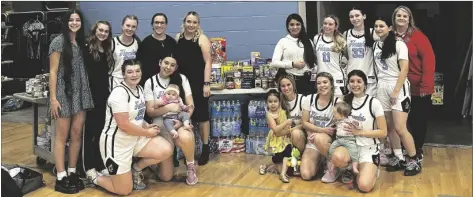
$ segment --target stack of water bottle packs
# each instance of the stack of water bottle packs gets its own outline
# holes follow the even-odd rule
[[[219,101],[213,101],[211,105],[211,127],[210,148],[212,153],[236,153],[245,151],[245,140],[244,136],[241,132],[241,126],[242,122],[241,115],[241,104],[239,100],[231,100],[233,101],[225,100],[221,100]]]
[[[246,153],[252,154],[263,155],[268,155],[269,153],[264,150],[264,147],[269,130],[266,119],[266,115],[267,109],[266,102],[262,100],[251,100],[248,106],[249,130],[249,134],[246,140]]]

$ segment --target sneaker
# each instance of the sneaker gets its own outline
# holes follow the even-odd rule
[[[420,150],[416,150],[417,155],[417,159],[422,165],[423,157],[423,150],[422,149]]]
[[[133,189],[138,190],[142,190],[146,188],[146,186],[144,182],[143,183],[144,175],[143,177],[142,171],[137,171],[132,168],[133,184]]]
[[[77,188],[76,184],[75,184],[66,176],[65,178],[64,176],[62,180],[58,180],[56,177],[55,190],[55,191],[67,194],[74,194],[79,193],[80,190]]]
[[[262,175],[266,174],[267,170],[266,172],[267,168],[266,165],[260,165],[259,172],[260,175]]]
[[[334,168],[334,170],[330,170],[332,166],[332,163],[329,161],[327,161],[327,165],[326,168],[325,173],[321,180],[324,183],[331,183],[335,182],[340,175],[339,169],[338,168]]]
[[[404,173],[404,176],[412,176],[416,175],[421,172],[422,169],[420,161],[415,158],[413,159],[409,159],[409,161],[406,166]]]
[[[342,174],[342,178],[341,178],[343,183],[348,184],[349,184],[353,183],[354,177],[353,171],[351,170],[345,170]]]
[[[99,177],[97,176],[100,176],[98,172],[93,168],[89,170],[86,173],[86,177],[89,183],[95,185],[93,182],[95,182],[93,181]]]
[[[380,165],[383,166],[387,166],[389,163],[389,159],[390,159],[386,154],[382,153],[380,153]]]
[[[103,169],[103,170],[99,172],[98,171],[99,175],[104,176],[110,176],[108,169]]]
[[[403,170],[405,169],[406,163],[404,160],[400,160],[398,157],[394,156],[393,155],[390,159],[389,157],[389,163],[386,167],[386,171],[391,172],[393,172]]]
[[[286,174],[281,174],[279,177],[282,182],[285,183],[289,183],[290,181],[289,180],[289,176]]]
[[[198,179],[196,175],[196,173],[195,164],[193,163],[187,165],[187,174],[186,183],[189,185],[194,185],[198,183]]]
[[[74,173],[70,173],[69,177],[68,175],[70,182],[71,180],[71,183],[75,184],[78,189],[81,190],[85,189],[85,186],[83,182],[80,178],[78,174]]]
[[[207,145],[203,145],[202,150],[202,152],[198,161],[198,164],[201,165],[206,165],[208,163],[209,159],[209,151],[210,153],[209,146]]]

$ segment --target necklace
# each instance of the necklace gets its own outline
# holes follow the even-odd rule
[[[161,41],[162,40],[160,40],[153,34],[152,33],[153,38],[154,38],[161,43],[161,45],[164,49],[164,43],[165,39]]]

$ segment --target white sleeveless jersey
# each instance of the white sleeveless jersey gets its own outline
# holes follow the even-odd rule
[[[321,35],[316,35],[314,38],[315,47],[315,51],[317,59],[318,70],[317,73],[325,72],[329,73],[333,76],[336,86],[343,86],[345,82],[346,75],[340,65],[342,54],[340,53],[333,52],[332,49],[335,43],[332,41],[327,43]]]
[[[305,109],[309,108],[309,119],[311,123],[318,127],[323,128],[330,127],[334,124],[333,117],[333,111],[334,103],[336,103],[342,101],[340,98],[336,97],[325,106],[319,106],[317,103],[319,96],[318,94],[310,94],[312,95],[307,95],[305,101],[304,106],[305,104]]]
[[[381,104],[377,99],[371,96],[367,95],[365,97],[359,98],[354,98],[352,104],[351,117],[356,120],[360,122],[363,130],[377,130],[376,119],[374,118],[384,114]],[[371,138],[356,136],[356,141],[357,145],[362,146],[371,145],[380,143],[380,140],[377,138]]]
[[[124,78],[122,74],[121,66],[122,66],[125,60],[132,59],[136,59],[136,53],[138,49],[138,42],[134,37],[132,43],[129,45],[125,45],[119,40],[119,36],[117,36],[113,38],[113,58],[115,62],[114,66],[111,71],[110,75],[114,77],[122,79]]]
[[[368,79],[368,83],[375,83],[376,81],[374,69],[373,56],[373,51],[371,47],[366,47],[365,42],[365,38],[363,35],[359,38],[354,36],[352,32],[353,28],[344,33],[347,43],[347,53],[348,57],[347,74],[356,69],[363,71],[367,75]],[[370,33],[372,32],[370,28]]]
[[[165,91],[170,82],[170,78],[164,79],[159,76],[159,74],[156,74],[145,82],[144,88],[144,92],[145,100],[147,101],[151,101],[159,99],[165,94]],[[192,94],[189,82],[186,76],[182,74],[180,74],[182,81],[182,87],[186,97]],[[162,125],[163,125],[163,120],[162,116],[158,116],[158,117],[153,118],[153,124]]]
[[[398,61],[402,59],[408,60],[408,50],[406,44],[402,41],[396,40],[396,53],[390,57],[384,60],[381,59],[382,50],[383,42],[379,41],[375,42],[373,47],[374,51],[375,62],[376,68],[378,72],[377,76],[379,81],[392,82],[397,82],[398,78],[400,74],[400,66]]]
[[[301,124],[302,108],[302,102],[304,97],[303,94],[297,94],[295,99],[292,101],[288,102],[290,108],[288,109],[289,111],[290,117],[287,117],[291,119],[292,119],[296,127],[297,126]]]
[[[132,124],[139,126],[143,124],[145,112],[146,111],[145,100],[142,87],[138,85],[137,90],[133,90],[127,86],[123,81],[120,85],[118,85],[113,89],[107,102],[106,116],[105,125],[102,134],[128,138],[137,137],[129,135],[122,131],[118,128],[117,123],[114,117],[114,113],[128,112],[129,120]]]

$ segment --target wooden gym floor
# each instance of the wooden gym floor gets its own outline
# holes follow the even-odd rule
[[[286,184],[281,182],[276,174],[269,174],[262,176],[258,174],[259,164],[271,162],[269,157],[245,154],[221,154],[212,157],[210,162],[205,166],[196,168],[200,183],[194,186],[185,185],[185,168],[182,164],[176,172],[176,181],[165,183],[156,181],[151,172],[147,171],[145,180],[148,184],[148,189],[141,191],[133,191],[131,196],[170,196],[179,197],[190,196],[194,197],[201,196],[223,196],[227,197],[236,196],[266,196],[270,197],[277,196],[322,196],[326,197],[343,196],[392,197],[455,197],[459,196],[466,197],[472,196],[472,149],[426,147],[424,151],[424,164],[422,173],[413,177],[404,177],[401,172],[389,173],[382,168],[380,176],[373,191],[366,194],[361,193],[356,190],[349,190],[342,183],[324,184],[318,179],[311,181],[304,181],[297,177],[291,177],[291,183]],[[47,165],[40,168],[36,166],[36,156],[32,154],[32,125],[27,123],[15,123],[1,122],[2,138],[2,164],[20,164],[38,170],[43,173],[46,186],[28,194],[27,196],[44,197],[50,197],[63,196],[63,194],[54,191],[55,177],[51,174],[52,165]],[[97,187],[84,190],[77,194],[67,196],[111,196],[111,194]]]

